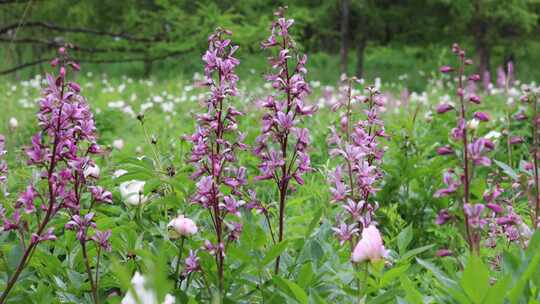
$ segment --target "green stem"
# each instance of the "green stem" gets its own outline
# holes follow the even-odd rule
[[[181,261],[181,258],[183,250],[185,238],[186,237],[182,236],[180,241],[180,245],[177,258],[177,261],[175,273],[175,287],[178,286],[179,278],[179,273]]]

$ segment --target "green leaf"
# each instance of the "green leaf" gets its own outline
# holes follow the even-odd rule
[[[450,278],[443,272],[438,268],[431,263],[420,259],[416,257],[416,261],[422,266],[430,271],[437,279],[440,282],[446,287],[455,288],[458,286],[456,282]]]
[[[395,279],[401,276],[408,270],[410,265],[409,264],[405,264],[397,267],[394,267],[384,273],[380,281],[380,286],[378,287],[382,288],[393,282]]]
[[[514,286],[510,291],[508,297],[511,303],[518,303],[518,301],[521,297],[530,278],[538,271],[538,267],[540,267],[540,252],[537,252],[530,262],[527,267],[518,280]]]
[[[402,260],[406,260],[417,255],[422,253],[434,247],[434,244],[430,244],[432,245],[428,245],[413,249],[406,252],[401,258]]]
[[[287,294],[291,296],[300,303],[303,304],[307,304],[308,302],[308,296],[304,290],[299,286],[295,283],[291,281],[284,278],[282,278],[278,276],[273,276],[273,282],[283,291]]]
[[[284,240],[279,243],[273,245],[268,252],[264,258],[261,262],[260,266],[263,267],[267,265],[269,263],[274,260],[287,248],[288,240]]]
[[[313,269],[311,262],[306,262],[302,267],[300,271],[298,276],[297,281],[300,286],[304,288],[308,286],[313,279],[314,276]]]
[[[307,229],[305,234],[305,238],[308,238],[311,234],[315,228],[319,223],[320,219],[322,215],[323,209],[321,206],[315,213]]]
[[[405,292],[405,299],[406,299],[408,303],[414,304],[419,303],[424,303],[423,298],[421,294],[416,288],[416,287],[412,281],[406,276],[401,276],[400,281],[401,281],[401,285],[403,289]]]
[[[486,304],[503,304],[504,302],[506,292],[508,289],[509,285],[512,281],[510,275],[508,275],[500,279],[490,288],[486,297],[483,303]]]
[[[412,224],[408,225],[403,231],[401,231],[397,237],[398,248],[401,255],[402,254],[403,254],[408,246],[412,240],[413,236],[413,233]]]
[[[460,282],[463,289],[469,298],[475,303],[482,303],[488,292],[489,286],[489,271],[482,261],[481,258],[474,254],[469,256],[468,262],[463,272],[462,277]]]
[[[495,164],[503,170],[503,172],[513,179],[516,180],[518,179],[518,175],[511,167],[504,163],[496,160],[494,159]]]

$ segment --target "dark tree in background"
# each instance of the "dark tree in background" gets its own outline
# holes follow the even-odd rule
[[[400,48],[410,46],[419,48],[442,47],[456,41],[474,46],[477,58],[477,63],[481,72],[489,70],[494,49],[504,49],[504,59],[513,58],[516,49],[522,49],[525,42],[538,40],[540,3],[536,0],[412,0],[406,1],[384,0],[293,0],[286,1],[252,0],[124,0],[120,1],[100,0],[84,0],[80,1],[62,0],[40,1],[20,0],[16,1],[0,1],[0,54],[0,74],[8,74],[30,68],[36,73],[41,72],[41,67],[52,58],[53,50],[66,43],[72,44],[75,58],[84,63],[109,63],[138,62],[146,76],[152,73],[156,62],[168,59],[192,58],[204,49],[207,35],[219,25],[233,30],[243,55],[258,53],[274,9],[280,5],[289,6],[289,15],[296,20],[295,32],[296,43],[308,53],[324,52],[339,57],[341,72],[364,77],[365,58],[371,47]]]

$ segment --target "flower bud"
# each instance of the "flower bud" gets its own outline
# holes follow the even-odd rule
[[[470,101],[476,104],[480,104],[481,99],[480,98],[480,97],[476,95],[472,95],[469,97],[469,101]]]
[[[188,218],[185,218],[184,215],[179,215],[176,219],[171,220],[168,226],[171,230],[172,238],[184,237],[188,237],[198,232],[198,229],[194,221]]]
[[[437,251],[436,254],[437,257],[445,257],[450,256],[452,255],[452,251],[448,249],[441,249]]]
[[[522,137],[518,136],[511,136],[509,142],[510,144],[515,145],[520,144],[524,142],[524,139]]]
[[[474,114],[474,118],[478,119],[479,121],[486,122],[490,120],[490,118],[488,114],[484,112],[475,112]]]
[[[453,71],[454,69],[450,66],[443,66],[440,68],[440,72],[445,73],[449,73]]]
[[[376,262],[387,256],[387,252],[384,246],[380,233],[376,227],[372,225],[370,225],[362,231],[362,238],[355,247],[352,254],[352,262],[356,263],[360,263],[365,261],[370,260],[370,262]]]
[[[436,110],[438,114],[442,114],[447,112],[455,108],[450,104],[444,103],[438,106]]]
[[[15,117],[11,117],[9,120],[9,127],[11,131],[13,131],[17,129],[19,124],[17,119]]]
[[[481,78],[479,74],[473,74],[471,75],[470,75],[468,79],[471,81],[479,81]]]
[[[497,213],[501,213],[503,212],[503,208],[500,205],[492,203],[487,203],[486,206],[494,212]]]
[[[53,67],[55,67],[59,64],[59,60],[58,58],[54,58],[53,61],[52,59],[50,63],[51,67],[55,68]]]
[[[454,153],[454,151],[451,147],[447,145],[448,146],[439,147],[437,150],[437,154],[440,155],[449,155]]]
[[[78,93],[79,93],[81,88],[79,84],[74,82],[69,82],[68,86],[74,91]]]

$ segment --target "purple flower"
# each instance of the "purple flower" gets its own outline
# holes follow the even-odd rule
[[[442,225],[449,221],[452,218],[448,210],[446,209],[442,209],[438,214],[435,223],[438,225]]]
[[[448,66],[443,66],[440,68],[440,72],[445,73],[449,73],[455,70],[452,67]]]
[[[443,103],[443,104],[438,105],[436,110],[438,114],[442,114],[454,109],[454,105],[453,107],[452,105],[447,103]]]
[[[89,189],[91,193],[93,200],[97,202],[110,203],[112,203],[112,193],[103,189],[101,186],[90,186]]]
[[[473,205],[469,204],[465,204],[464,207],[464,211],[468,218],[469,225],[474,228],[481,228],[487,223],[485,219],[482,218],[482,213],[485,208],[486,207],[482,204],[475,204]]]
[[[15,206],[17,208],[19,208],[24,205],[26,214],[27,213],[33,213],[36,209],[34,205],[34,201],[37,197],[37,193],[32,185],[28,185],[26,191],[20,194]]]
[[[111,243],[110,245],[109,239],[112,233],[110,229],[109,230],[103,231],[96,230],[94,236],[92,236],[92,240],[100,247],[107,252],[111,252]]]
[[[341,246],[352,239],[352,236],[356,234],[359,230],[360,229],[356,228],[356,224],[347,225],[346,223],[342,223],[337,227],[332,227],[332,229],[336,234],[339,240],[339,242]]]
[[[476,104],[480,104],[481,100],[479,96],[475,95],[471,95],[469,98],[469,102],[470,101]]]
[[[444,197],[456,192],[461,183],[460,183],[453,170],[449,169],[448,171],[443,174],[443,181],[447,188],[443,188],[436,191],[434,195],[434,197]]]
[[[201,270],[200,264],[199,263],[199,259],[196,251],[190,250],[188,256],[185,260],[185,267],[183,273],[186,276],[194,272],[197,272]]]
[[[475,112],[474,114],[474,118],[478,119],[480,121],[486,122],[490,120],[490,118],[488,114],[484,112]]]
[[[451,250],[447,249],[440,249],[436,252],[436,256],[439,257],[444,257],[451,256],[453,254]]]
[[[481,138],[477,139],[468,145],[468,151],[475,165],[485,166],[489,166],[491,165],[491,161],[488,157],[483,154],[486,150],[485,140],[486,139]]]
[[[524,142],[524,139],[522,137],[518,136],[511,136],[509,142],[511,143],[509,144],[515,145],[520,144]]]
[[[437,148],[437,154],[440,155],[449,155],[454,154],[454,150],[448,145],[445,146]]]
[[[69,230],[73,230],[77,232],[77,239],[82,242],[86,241],[87,232],[90,227],[95,228],[96,226],[93,220],[94,213],[89,213],[82,217],[79,215],[74,215],[70,221],[66,223],[65,228]]]

